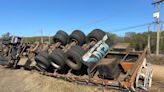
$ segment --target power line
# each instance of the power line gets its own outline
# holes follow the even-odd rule
[[[78,27],[68,29],[70,30],[82,28],[88,26],[93,25],[91,24],[99,23],[108,19],[112,17],[110,16],[108,16],[106,17],[92,21],[78,26]]]
[[[123,28],[113,30],[111,31],[107,31],[110,32],[118,32],[128,30],[137,28],[146,26],[154,24],[154,22],[150,22],[152,23],[147,23],[139,25],[132,26]]]
[[[146,26],[150,26],[156,23],[154,22],[150,22],[152,23],[147,23],[139,25],[131,26],[118,29],[115,29],[111,31],[107,31],[110,32],[119,32],[127,30],[129,30],[142,27]],[[164,22],[162,21],[161,22],[162,25]],[[162,29],[162,28],[161,27],[161,29]]]

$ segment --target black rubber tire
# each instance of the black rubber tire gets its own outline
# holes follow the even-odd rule
[[[74,41],[75,39],[78,43],[78,45],[82,46],[85,42],[86,37],[84,33],[82,31],[78,30],[75,30],[71,33],[70,38],[70,42]]]
[[[42,52],[38,54],[35,58],[35,60],[37,64],[35,65],[40,65],[37,67],[44,69],[44,70],[48,70],[48,69],[50,66],[50,62],[48,61],[48,57],[49,57],[48,53],[44,52]]]
[[[40,63],[36,63],[36,66],[40,69],[38,70],[44,71],[48,71],[48,68],[44,65]]]
[[[105,41],[106,45],[107,43],[110,48],[114,43],[111,38],[109,34],[108,36],[108,33],[106,33],[108,37],[109,38]]]
[[[60,48],[56,49],[49,55],[49,58],[48,58],[50,60],[50,62],[53,67],[57,69],[62,69],[64,67],[66,58],[64,51],[62,49],[59,49]],[[56,64],[54,65],[54,64]],[[55,66],[55,65],[57,65]]]
[[[83,63],[82,58],[82,57],[85,53],[84,49],[81,47],[77,45],[75,46],[74,46],[70,49],[69,49],[67,53],[67,57],[66,64],[71,68],[74,70],[80,70],[82,66],[82,61]]]
[[[112,42],[110,38],[109,38],[104,42],[110,47],[114,44],[113,41]]]
[[[88,43],[94,40],[94,41],[98,42],[99,40],[103,40],[102,39],[105,35],[106,33],[100,29],[95,29],[87,35],[86,42]]]
[[[66,45],[68,43],[69,37],[67,33],[61,30],[60,31],[59,30],[53,38],[54,43],[59,42],[61,42],[62,45]]]

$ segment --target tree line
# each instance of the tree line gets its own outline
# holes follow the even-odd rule
[[[147,46],[148,42],[148,35],[150,35],[150,40],[151,52],[154,53],[155,53],[156,49],[156,32],[153,32],[152,31],[148,32],[139,33],[133,32],[129,32],[125,33],[125,36],[123,37],[117,35],[112,33],[108,33],[108,34],[111,38],[111,40],[115,43],[129,43],[137,50],[142,50]],[[31,42],[29,43],[41,42],[41,36],[36,36],[34,37],[22,37],[24,42]],[[160,48],[160,53],[164,53],[164,31],[161,32]],[[9,36],[10,36],[10,33],[6,33],[2,35],[0,40],[5,39]],[[48,42],[49,41],[49,37],[48,36],[44,36],[44,38],[43,36],[44,42]],[[51,43],[52,41],[52,36],[51,38]]]
[[[156,41],[157,33],[155,32],[150,31],[150,32],[137,33],[135,32],[129,32],[125,33],[125,36],[123,37],[121,37],[115,34],[109,33],[111,35],[112,39],[115,43],[121,42],[125,43],[129,43],[137,50],[143,50],[148,44],[148,34],[150,37],[150,48],[152,53],[155,53],[156,49]],[[163,53],[164,55],[164,31],[161,32],[160,47],[160,53]]]

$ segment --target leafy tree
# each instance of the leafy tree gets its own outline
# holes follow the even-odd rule
[[[6,33],[1,36],[1,39],[8,39],[10,37],[10,33],[8,32]]]
[[[107,33],[113,43],[115,43],[120,42],[120,38],[115,34],[111,33]]]

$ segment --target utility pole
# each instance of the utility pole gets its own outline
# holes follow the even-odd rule
[[[51,40],[50,31],[49,34],[49,44],[51,44]]]
[[[148,27],[148,53],[150,54],[151,53],[150,40],[150,24]]]
[[[156,20],[157,26],[157,37],[156,50],[156,55],[159,55],[159,51],[160,41],[160,34],[161,32],[160,27],[161,29],[160,24],[160,3],[164,1],[164,0],[158,0],[156,1],[152,4],[156,5],[156,10],[153,15],[153,16]]]
[[[40,30],[41,34],[41,42],[43,45],[43,30],[42,29]]]

